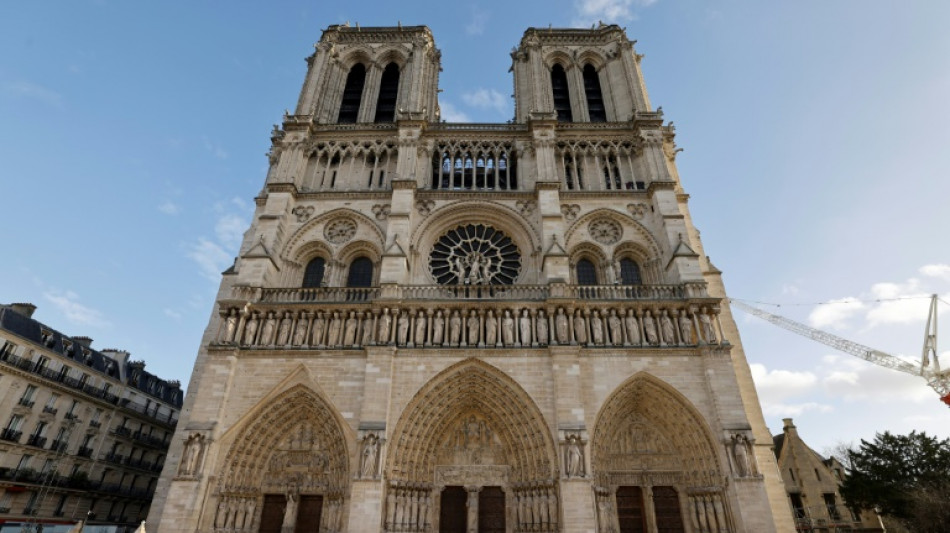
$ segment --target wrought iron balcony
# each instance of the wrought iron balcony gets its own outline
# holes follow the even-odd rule
[[[78,455],[82,457],[90,458],[93,452],[92,448],[86,447],[80,447],[77,452],[77,456]]]
[[[47,439],[46,437],[42,437],[38,435],[31,435],[27,440],[26,445],[33,446],[41,448],[45,446]]]
[[[27,398],[20,398],[18,402],[19,405],[29,408],[33,407],[35,403],[34,401]]]
[[[43,411],[45,413],[53,415],[57,415],[58,409],[48,406],[44,406]]]
[[[0,431],[0,439],[15,442],[19,442],[19,440],[22,435],[22,431],[18,431],[7,428]]]
[[[65,451],[68,443],[66,441],[54,440],[50,446],[50,450],[53,451],[60,452]]]

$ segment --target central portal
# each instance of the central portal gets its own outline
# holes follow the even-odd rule
[[[469,531],[476,531],[480,533],[506,533],[506,519],[505,494],[501,487],[495,486],[483,487],[479,489],[472,488],[471,492],[462,486],[446,486],[442,492],[440,500],[440,510],[439,533],[465,533]],[[477,502],[477,509],[470,508]],[[469,524],[470,519],[477,523]],[[474,498],[477,491],[477,500]]]

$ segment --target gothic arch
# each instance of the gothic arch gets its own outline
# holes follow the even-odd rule
[[[383,69],[390,63],[396,63],[401,74],[403,72],[408,63],[408,59],[404,51],[399,49],[400,48],[390,46],[380,50],[376,54],[375,62],[378,68]]]
[[[606,62],[603,56],[594,50],[588,49],[580,53],[577,58],[576,63],[578,65],[582,68],[588,63],[592,65],[598,73],[606,66]]]
[[[496,368],[473,357],[453,365],[430,380],[405,408],[390,442],[386,473],[390,481],[432,483],[439,458],[445,456],[445,443],[453,439],[457,429],[472,416],[484,421],[490,431],[488,446],[495,444],[500,448],[496,456],[510,467],[509,478],[510,483],[536,483],[557,478],[557,465],[555,447],[549,428],[536,404],[518,383]]]
[[[631,228],[634,239],[622,238],[623,241],[636,244],[648,251],[650,259],[659,259],[662,255],[662,246],[648,229],[628,215],[608,208],[600,208],[592,211],[580,217],[571,224],[564,235],[564,241],[567,247],[572,247],[577,244],[571,239],[580,239],[579,230],[585,229],[592,220],[603,217],[619,222],[623,228]]]
[[[601,487],[617,483],[611,479],[628,472],[638,470],[664,475],[676,480],[675,484],[685,487],[721,487],[725,474],[715,438],[703,417],[689,400],[667,383],[645,372],[640,372],[624,382],[606,399],[597,416],[591,440],[591,465],[596,480]]]
[[[343,73],[348,73],[353,66],[358,63],[362,63],[369,71],[369,67],[373,64],[372,54],[370,49],[363,47],[356,47],[347,51],[345,56],[341,58],[338,63],[341,68]]]
[[[560,64],[566,72],[575,66],[575,61],[569,54],[562,50],[554,50],[544,56],[544,64],[548,72],[552,70],[555,64]]]
[[[222,495],[235,494],[258,496],[266,492],[283,493],[291,483],[302,493],[320,493],[335,498],[345,497],[348,491],[352,439],[347,437],[345,426],[335,408],[321,395],[305,383],[298,382],[262,401],[245,415],[242,420],[222,436],[222,446],[228,446],[219,481],[219,491]]]
[[[332,210],[310,220],[297,229],[287,241],[282,250],[281,257],[285,260],[300,263],[309,250],[307,242],[324,241],[324,236],[317,230],[329,221],[339,217],[351,218],[357,222],[357,238],[360,238],[361,230],[367,229],[377,249],[381,249],[384,238],[383,232],[372,219],[358,211],[346,208],[340,208]]]

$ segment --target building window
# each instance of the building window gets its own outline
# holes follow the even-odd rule
[[[64,494],[60,496],[60,497],[54,512],[54,516],[60,517],[64,515],[65,506],[69,496]]]
[[[50,359],[44,356],[40,356],[37,360],[34,366],[34,372],[40,373],[47,369]]]
[[[389,63],[385,68],[382,75],[380,85],[380,90],[377,102],[375,122],[379,123],[390,122],[394,122],[400,73],[398,65],[394,63]]]
[[[324,258],[320,257],[316,257],[307,264],[304,275],[302,287],[305,288],[313,288],[322,286],[326,262]]]
[[[366,69],[364,65],[358,63],[351,68],[346,80],[338,119],[338,123],[356,123],[358,119],[364,83],[365,83]]]
[[[577,285],[598,285],[596,268],[593,262],[586,258],[578,261],[576,268]]]
[[[33,385],[27,385],[25,390],[19,401],[20,405],[23,405],[28,407],[32,407],[35,401],[33,400],[37,387]]]
[[[0,356],[3,360],[7,360],[10,356],[15,355],[17,345],[9,341],[5,341],[3,345],[0,349]]]
[[[26,455],[26,454],[21,457],[16,469],[17,472],[25,470],[29,468],[30,463],[32,459],[32,455]]]
[[[55,393],[52,393],[46,405],[46,408],[50,410],[55,410],[55,406],[57,402],[60,397],[60,395]]]
[[[620,260],[621,285],[638,285],[642,284],[641,272],[638,264],[630,258],[624,258]]]
[[[794,515],[797,520],[803,520],[807,518],[805,511],[805,509],[801,495],[796,493],[789,494],[791,505]]]
[[[593,65],[587,63],[583,70],[583,75],[584,85],[588,108],[589,117],[591,122],[607,122],[606,113],[598,73]]]
[[[841,515],[838,510],[834,493],[824,493],[823,496],[824,502],[828,511],[828,515],[832,520],[839,521],[841,520]]]
[[[350,265],[347,278],[347,287],[371,287],[373,280],[373,262],[368,258],[364,256],[355,259]]]
[[[567,76],[564,69],[560,64],[555,64],[551,71],[551,79],[554,107],[559,122],[572,122],[573,118],[572,115]]]

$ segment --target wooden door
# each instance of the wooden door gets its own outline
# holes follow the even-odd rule
[[[440,510],[439,533],[466,533],[467,529],[467,501],[468,495],[466,490],[460,486],[446,486],[442,493],[440,500]]]
[[[653,490],[654,509],[655,513],[658,533],[683,533],[685,532],[678,495],[675,488],[667,486],[655,486]]]
[[[485,487],[479,492],[478,515],[478,533],[505,533],[505,495],[500,487]]]
[[[300,498],[297,518],[294,533],[311,533],[319,531],[323,502],[323,497],[318,495],[301,495]]]
[[[280,533],[286,502],[285,496],[280,494],[265,494],[259,531],[261,533]]]
[[[642,491],[640,487],[628,486],[622,486],[617,489],[616,496],[618,520],[620,533],[645,533],[646,531]]]

